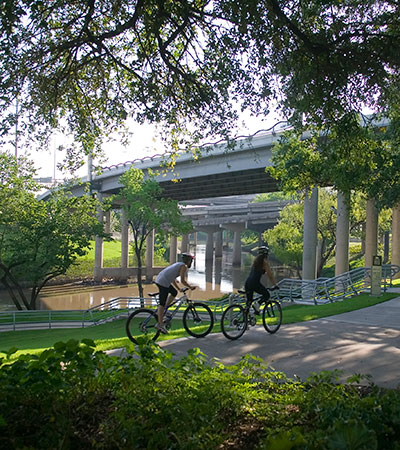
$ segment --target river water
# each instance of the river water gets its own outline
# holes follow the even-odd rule
[[[251,254],[243,252],[241,268],[233,268],[232,263],[232,250],[224,251],[223,258],[215,258],[214,261],[206,264],[205,259],[205,245],[197,244],[194,263],[188,273],[188,279],[190,283],[199,287],[190,293],[191,299],[210,299],[219,297],[224,294],[243,287],[246,278],[249,272],[253,258]],[[99,286],[83,287],[71,285],[64,287],[48,287],[44,289],[38,301],[38,309],[47,310],[85,310],[91,307],[102,304],[115,297],[136,297],[138,293],[135,283],[123,286]],[[12,302],[4,292],[0,290],[0,311],[16,309]],[[153,284],[144,285],[145,296],[151,292],[157,292],[157,287]]]
[[[235,289],[242,287],[249,270],[253,257],[249,254],[243,252],[241,268],[232,268],[232,251],[225,251],[222,258],[217,258],[212,262],[205,263],[205,245],[197,244],[194,263],[188,273],[189,283],[199,286],[189,295],[193,299],[209,299],[218,297]],[[77,285],[50,287],[45,288],[38,299],[38,309],[63,310],[87,309],[117,297],[136,297],[138,292],[135,284],[120,286],[101,286],[81,287]],[[0,291],[0,311],[8,311],[17,309],[4,291]],[[156,284],[146,284],[144,287],[145,295],[151,292],[157,292]]]

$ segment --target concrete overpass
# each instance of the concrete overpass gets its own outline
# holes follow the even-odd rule
[[[168,166],[168,155],[156,155],[152,157],[147,157],[103,168],[103,172],[99,175],[92,175],[92,189],[101,193],[106,196],[117,193],[121,187],[119,180],[120,176],[132,166],[145,171],[151,170],[157,173],[156,178],[163,190],[163,196],[180,201],[207,198],[273,192],[277,190],[277,182],[265,172],[265,168],[271,165],[271,151],[281,133],[266,134],[238,141],[234,148],[229,148],[224,144],[212,146],[203,149],[203,156],[196,160],[191,153],[178,153],[174,169],[170,170]],[[74,186],[71,191],[76,195],[84,195],[84,186]],[[85,177],[80,181],[87,182],[89,178]],[[40,197],[44,199],[49,194],[45,193]]]
[[[237,223],[241,223],[245,224],[245,228],[260,232],[272,227],[277,223],[282,209],[290,202],[288,201],[252,202],[248,200],[246,202],[247,197],[236,196],[232,197],[221,198],[217,203],[212,202],[212,199],[208,199],[208,203],[201,205],[194,205],[190,203],[183,206],[181,210],[184,216],[191,219],[195,229],[212,225],[222,226]]]
[[[98,191],[103,196],[117,193],[121,187],[119,177],[132,165],[145,172],[151,170],[157,172],[157,179],[164,191],[164,196],[176,199],[180,202],[197,199],[271,192],[278,190],[276,182],[265,172],[265,168],[271,165],[271,150],[280,137],[281,132],[256,136],[251,139],[244,139],[238,142],[234,148],[229,148],[224,144],[211,146],[203,150],[203,156],[196,161],[190,153],[181,153],[177,155],[174,171],[168,169],[168,156],[158,155],[104,168],[103,173],[93,176],[92,189]],[[304,210],[303,279],[315,279],[318,206],[318,193],[315,187],[310,195],[305,197]],[[348,272],[349,219],[346,200],[342,193],[338,193],[337,219],[336,274]],[[371,266],[372,257],[377,251],[377,224],[378,218],[373,198],[367,204],[366,239],[366,266]],[[392,264],[400,263],[400,206],[393,209],[393,221]],[[74,186],[71,191],[76,195],[83,195],[85,189],[81,186]],[[127,258],[127,242],[123,243],[124,253],[122,260]],[[235,231],[239,237],[241,226],[238,222]],[[44,194],[41,198],[45,199],[48,194]],[[386,125],[384,121],[378,125]],[[101,254],[100,250],[95,254]]]

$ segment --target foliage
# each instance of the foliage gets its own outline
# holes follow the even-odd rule
[[[392,207],[400,200],[400,196],[398,175],[400,163],[396,128],[398,124],[395,120],[388,126],[377,126],[371,121],[363,122],[354,114],[349,114],[325,128],[310,128],[306,130],[312,135],[305,138],[302,130],[286,131],[274,149],[272,158],[273,166],[266,169],[279,181],[281,188],[287,192],[297,192],[302,191],[315,185],[320,187],[331,186],[336,190],[348,194],[354,191],[360,192],[367,197],[376,199],[380,207]]]
[[[257,194],[255,197],[252,202],[255,203],[261,202],[278,201],[283,201],[292,200],[293,196],[287,193],[280,191],[276,192]]]
[[[380,112],[398,113],[399,55],[399,11],[390,0],[309,1],[255,0],[244,2],[229,0],[204,0],[174,1],[141,0],[134,3],[124,0],[78,2],[45,0],[36,1],[4,0],[0,8],[0,53],[2,133],[13,130],[18,115],[20,119],[20,132],[26,131],[33,139],[32,128],[65,126],[88,153],[94,150],[103,136],[107,136],[131,117],[137,121],[163,122],[171,130],[176,149],[187,123],[195,124],[195,139],[219,134],[232,137],[232,123],[237,116],[235,108],[250,109],[254,114],[266,116],[276,101],[284,116],[296,124],[335,123],[350,113],[358,112],[365,106]],[[19,113],[14,112],[17,101]]]
[[[18,309],[35,309],[39,292],[51,279],[65,273],[78,257],[84,255],[91,239],[96,234],[102,234],[102,226],[96,218],[97,201],[86,196],[79,198],[72,197],[61,190],[54,193],[47,202],[38,201],[31,189],[35,187],[29,167],[25,168],[23,159],[18,160],[6,153],[0,153],[2,188],[0,192],[0,281],[7,290]],[[23,289],[26,285],[30,290],[29,299]]]
[[[337,383],[339,372],[323,372],[313,375],[304,381],[292,380],[268,367],[261,360],[248,356],[235,366],[209,365],[204,354],[197,349],[191,350],[185,358],[177,359],[151,342],[144,341],[125,358],[111,357],[93,350],[93,342],[85,341],[81,343],[72,340],[65,343],[60,342],[39,357],[24,355],[11,364],[4,360],[0,372],[0,443],[3,448],[130,448],[210,449],[241,442],[245,449],[255,445],[259,448],[299,448],[306,449],[329,448],[397,449],[400,439],[400,394],[398,390],[384,390],[372,385],[358,387],[363,376],[355,375],[345,384]]]
[[[136,256],[138,268],[138,279],[139,297],[143,297],[142,276],[142,257],[147,236],[154,231],[157,232],[159,239],[169,234],[175,235],[186,233],[192,229],[192,225],[190,221],[184,219],[176,201],[162,197],[162,189],[155,179],[154,174],[148,171],[146,179],[144,173],[140,170],[132,167],[119,178],[122,185],[120,192],[115,198],[116,201],[121,202],[121,207],[125,211],[127,220],[133,235],[133,241],[132,245]]]
[[[299,278],[302,265],[304,209],[303,202],[286,205],[282,210],[278,224],[272,229],[266,230],[263,235],[265,240],[269,243],[276,257],[285,264],[292,266],[298,271]],[[319,243],[319,264],[317,268],[318,277],[320,276],[325,265],[334,254],[336,243],[336,217],[337,196],[335,192],[330,189],[319,189],[317,230]],[[365,238],[363,225],[366,220],[366,201],[364,196],[359,193],[352,193],[349,207],[350,235],[361,240]],[[379,218],[379,235],[383,236],[391,228],[391,210],[382,208]]]
[[[303,206],[300,202],[286,206],[281,212],[279,222],[274,228],[266,230],[263,234],[263,238],[268,244],[277,259],[283,263],[288,265],[296,269],[299,278],[301,278],[303,237]]]

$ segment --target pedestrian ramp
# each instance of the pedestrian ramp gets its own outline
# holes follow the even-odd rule
[[[317,305],[345,299],[361,293],[371,292],[371,268],[361,267],[331,278],[319,278],[315,280],[283,279],[278,282],[279,289],[271,292],[271,297],[283,302],[283,301],[302,304],[312,304]],[[382,266],[381,288],[384,293],[388,288],[392,287],[395,276],[400,272],[399,265],[387,264]]]

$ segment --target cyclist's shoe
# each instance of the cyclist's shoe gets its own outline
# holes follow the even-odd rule
[[[162,325],[161,326],[158,322],[155,326],[156,329],[160,331],[160,332],[164,334],[168,334],[169,333],[167,329]]]

